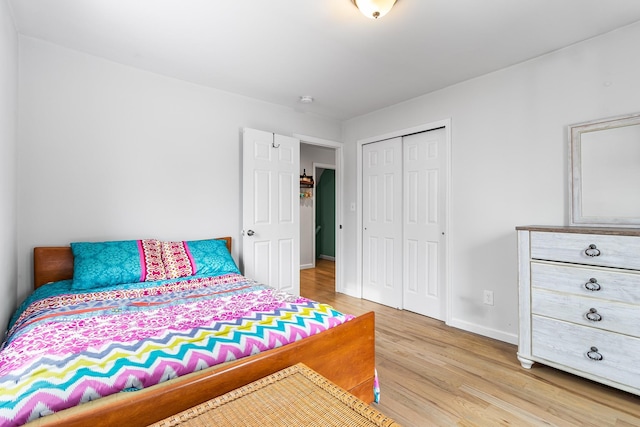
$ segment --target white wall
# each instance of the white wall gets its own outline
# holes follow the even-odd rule
[[[241,221],[241,128],[248,127],[289,135],[297,133],[335,140],[340,134],[339,123],[236,95],[207,88],[128,67],[38,40],[20,37],[20,143],[18,149],[18,267],[18,301],[31,289],[31,250],[36,245],[65,245],[72,241],[155,237],[165,239],[194,239],[229,235],[234,238],[234,256],[238,261]]]
[[[300,225],[301,229],[300,236],[300,265],[304,268],[309,268],[314,266],[314,253],[313,249],[315,229],[314,223],[315,201],[315,188],[312,190],[314,197],[309,199],[301,199],[300,204]],[[306,168],[307,175],[313,175],[316,185],[319,177],[315,176],[315,172],[313,168],[313,163],[321,163],[331,165],[335,165],[335,149],[302,143],[300,151],[300,176]]]
[[[518,322],[516,226],[536,224],[568,225],[567,126],[574,123],[640,111],[640,57],[637,53],[640,36],[640,22],[630,26],[533,60],[411,100],[344,123],[345,164],[354,166],[358,140],[448,118],[452,119],[452,164],[451,259],[452,325],[507,341],[516,342]],[[356,216],[345,208],[345,259],[356,259]],[[345,207],[356,200],[356,179],[355,166],[345,169]],[[346,262],[345,283],[350,292],[357,292],[355,263]],[[494,290],[495,306],[482,305],[482,289]]]
[[[17,133],[18,79],[18,38],[7,2],[3,0],[0,3],[0,50],[2,57],[0,64],[0,297],[0,329],[4,328],[13,311],[16,298],[17,264],[16,249],[17,245],[16,218],[16,155]]]

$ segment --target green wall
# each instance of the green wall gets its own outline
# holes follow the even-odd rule
[[[323,255],[331,257],[335,257],[335,171],[327,168],[322,174],[316,186],[316,229],[320,226],[320,230],[316,236],[316,257]]]

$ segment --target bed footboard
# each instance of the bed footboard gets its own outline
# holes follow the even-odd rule
[[[313,336],[279,348],[261,353],[218,367],[214,367],[135,392],[113,395],[36,420],[30,425],[51,426],[55,425],[76,426],[111,426],[116,425],[145,426],[192,407],[292,365],[301,362],[367,403],[372,403],[375,363],[374,312],[369,312],[340,325]]]

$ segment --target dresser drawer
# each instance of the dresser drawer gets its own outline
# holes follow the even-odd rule
[[[589,265],[613,267],[628,269],[640,270],[640,236],[605,235],[593,234],[563,233],[531,231],[531,258],[535,259],[566,262]],[[589,249],[591,245],[594,249]],[[588,252],[594,256],[589,256]]]
[[[570,293],[577,295],[635,304],[640,304],[640,273],[630,271],[608,270],[601,268],[594,268],[536,262],[531,262],[531,287]]]
[[[588,376],[593,375],[635,388],[640,388],[640,364],[638,360],[640,353],[640,339],[618,334],[602,331],[596,329],[538,316],[532,316],[532,353],[535,358],[569,367],[582,372]],[[597,361],[589,358],[588,353],[594,347],[598,354],[591,352],[592,357],[602,356],[602,360]]]
[[[532,289],[532,314],[545,316],[603,330],[635,336],[640,336],[640,311],[637,306],[616,302],[538,289]]]

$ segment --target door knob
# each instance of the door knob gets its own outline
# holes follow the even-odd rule
[[[250,229],[249,230],[248,229],[246,233],[248,236],[252,236],[256,233],[252,230]]]

